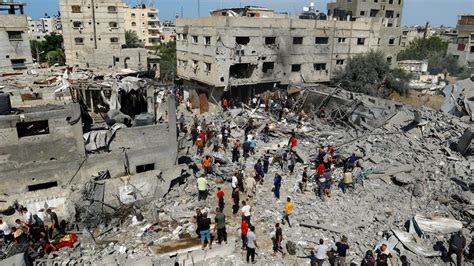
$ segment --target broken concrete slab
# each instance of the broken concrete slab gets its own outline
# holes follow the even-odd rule
[[[419,245],[416,241],[414,236],[406,232],[401,231],[396,229],[391,230],[395,235],[406,248],[412,252],[419,255],[426,257],[437,257],[441,256],[441,251],[438,251],[430,250],[426,247]]]
[[[430,233],[442,235],[448,234],[452,233],[457,232],[463,228],[463,226],[461,222],[457,220],[449,218],[442,217],[434,215],[430,216],[421,215],[417,214],[413,219],[420,230],[424,233]]]

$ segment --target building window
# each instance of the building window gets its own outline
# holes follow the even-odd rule
[[[400,16],[400,14],[398,12],[396,16],[398,19]]]
[[[38,135],[49,134],[49,127],[48,120],[41,120],[37,121],[25,122],[20,122],[16,123],[17,134],[19,138]]]
[[[211,37],[209,36],[205,36],[205,45],[211,45]]]
[[[374,3],[378,3],[378,0],[374,0]]]
[[[338,39],[338,43],[346,43],[346,38],[343,37],[339,37]]]
[[[474,53],[474,46],[471,46],[470,49],[470,53]]]
[[[360,16],[365,16],[365,11],[360,11]]]
[[[357,45],[364,45],[365,43],[365,38],[357,38]]]
[[[395,38],[391,37],[393,38],[390,38],[388,44],[390,45],[394,45],[395,43]]]
[[[276,43],[276,37],[265,37],[265,45],[271,45]]]
[[[78,21],[74,21],[73,24],[73,28],[82,28],[83,25],[82,22]]]
[[[315,40],[315,44],[319,45],[322,44],[328,44],[329,40],[329,38],[327,37],[316,37]]]
[[[398,4],[401,5],[402,4],[402,0],[398,0]]]
[[[293,44],[295,45],[299,45],[303,44],[303,37],[293,37]]]
[[[377,9],[371,9],[370,12],[370,17],[377,17],[378,15],[379,10]]]
[[[301,64],[292,64],[291,67],[291,72],[299,72],[301,69]]]
[[[16,70],[27,69],[25,62],[27,60],[23,59],[12,59],[10,60],[12,68],[12,69]],[[9,58],[9,56],[6,57]]]
[[[136,26],[136,22],[132,22],[131,24],[134,28]]]
[[[136,167],[136,173],[141,173],[149,171],[155,170],[155,165],[154,163],[150,163],[152,164],[138,165]]]
[[[117,13],[117,7],[115,6],[109,6],[107,7],[108,13]]]
[[[246,45],[250,42],[250,38],[246,36],[237,36],[239,37],[235,37],[236,43],[240,45]]]
[[[344,65],[344,60],[336,60],[336,65]]]
[[[136,17],[136,14],[135,13],[131,13],[131,17],[134,18]]]
[[[77,5],[73,5],[72,7],[71,5],[71,9],[72,13],[81,13],[81,6]]]
[[[183,35],[182,39],[183,41],[187,41],[187,34],[183,34],[182,37]]]
[[[385,17],[388,18],[394,18],[394,11],[388,10],[387,10],[385,14]]]
[[[326,63],[315,63],[317,64],[313,64],[314,71],[315,70],[317,71],[326,70]]]
[[[80,37],[76,37],[75,39],[74,37],[75,44],[78,45],[83,45],[84,43],[84,39]]]
[[[21,41],[22,39],[22,32],[20,31],[8,31],[8,36],[10,41]]]
[[[389,4],[393,4],[393,0],[389,0]]]
[[[392,57],[387,57],[386,62],[387,60],[387,63],[391,64],[392,62]]]
[[[196,60],[192,60],[192,68],[194,72],[195,74],[199,68],[198,61]]]
[[[263,62],[262,68],[262,72],[265,73],[269,74],[273,72],[274,68],[274,62]]]
[[[110,37],[110,42],[113,43],[118,43],[119,39],[116,37],[112,37],[111,39]]]
[[[205,70],[206,72],[210,72],[211,70],[211,63],[205,63]]]
[[[193,35],[192,38],[192,42],[193,44],[197,44],[198,42],[198,36]]]
[[[118,28],[118,23],[113,21],[111,22],[109,22],[109,27],[112,28]]]

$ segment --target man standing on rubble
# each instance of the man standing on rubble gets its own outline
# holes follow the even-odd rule
[[[250,232],[247,233],[247,249],[246,260],[248,264],[250,260],[251,258],[252,264],[255,264],[255,257],[256,251],[255,253],[256,248],[260,248],[259,247],[256,240],[255,228],[254,226],[250,226]]]
[[[181,132],[184,132],[185,120],[184,115],[182,112],[181,114],[178,121],[179,121],[179,128]]]
[[[198,137],[196,141],[197,151],[197,155],[202,156],[204,152],[204,142],[202,138]]]
[[[296,134],[294,133],[292,133],[292,136],[290,138],[288,142],[288,146],[289,146],[291,151],[293,151],[297,146],[298,141],[296,137]]]
[[[3,235],[4,242],[7,244],[13,241],[13,237],[12,232],[10,229],[10,228],[7,223],[2,220],[2,218],[0,218],[0,231],[2,231]]]
[[[266,152],[263,157],[263,170],[266,175],[268,172],[268,171],[271,155],[269,150],[266,150]]]
[[[346,261],[347,251],[348,251],[350,247],[347,242],[347,237],[343,235],[342,240],[336,243],[337,251],[336,266],[346,266]]]
[[[48,230],[48,234],[50,239],[52,238],[53,230],[55,229],[61,234],[65,235],[66,233],[62,227],[60,226],[57,214],[50,209],[46,209],[48,210],[46,212],[49,217],[51,222],[51,226]]]
[[[259,183],[263,183],[263,179],[265,174],[263,170],[263,167],[261,163],[261,162],[260,158],[255,165],[254,168],[254,169],[256,173],[257,177],[258,180],[256,180],[261,182]]]
[[[207,198],[207,181],[204,175],[202,175],[197,179],[198,191],[198,199],[199,201],[204,200]]]
[[[247,201],[242,201],[242,204],[243,206],[241,210],[242,212],[242,219],[246,220],[246,221],[248,225],[252,225],[251,222],[251,207],[250,205],[245,202]]]
[[[294,172],[295,167],[297,159],[297,157],[296,152],[292,151],[291,152],[289,160],[290,162],[289,166],[290,174],[293,174]]]
[[[216,212],[215,223],[214,232],[218,231],[217,232],[218,243],[221,244],[223,240],[227,245],[227,237],[225,216],[223,212],[218,208],[216,208]]]
[[[232,162],[238,162],[239,160],[240,154],[240,150],[241,144],[239,139],[237,139],[234,143],[234,145],[232,151]]]
[[[273,241],[273,256],[276,256],[278,252],[280,252],[282,253],[282,257],[284,258],[286,254],[283,250],[282,243],[283,237],[282,230],[278,222],[275,225],[275,235]]]
[[[394,266],[395,265],[394,262],[393,257],[388,249],[388,247],[385,243],[381,245],[380,249],[376,250],[377,256],[376,262],[376,266],[387,266],[389,265],[388,262],[390,259],[390,265]]]
[[[287,201],[285,206],[284,215],[284,222],[285,220],[288,224],[290,228],[292,227],[290,221],[291,223],[291,216],[293,212],[293,207],[294,209],[293,203],[290,197],[287,197]]]
[[[256,186],[257,182],[256,182],[255,178],[250,175],[247,175],[246,182],[246,188],[247,196],[248,198],[252,198],[256,190]]]
[[[203,217],[198,221],[199,223],[200,233],[202,245],[202,250],[204,250],[206,246],[206,241],[208,241],[209,245],[209,249],[212,249],[212,240],[210,232],[211,223],[211,219],[209,218],[208,217],[207,213],[203,213]]]
[[[223,212],[225,206],[224,199],[224,190],[223,192],[219,186],[217,189],[217,191],[218,205],[221,212]]]
[[[269,139],[269,135],[270,129],[268,123],[267,123],[263,129],[263,131],[262,129],[264,143],[268,143]]]
[[[233,204],[232,209],[233,210],[232,212],[234,215],[238,213],[239,208],[240,198],[239,188],[237,187],[233,190],[232,195]]]
[[[202,165],[204,169],[204,172],[206,175],[211,174],[212,170],[212,160],[211,156],[205,156],[202,161]]]
[[[277,172],[273,180],[274,186],[274,194],[277,199],[280,199],[280,190],[282,181],[282,177]]]
[[[237,187],[238,189],[238,177],[237,179],[238,172],[235,172],[233,176],[232,175],[231,185],[233,192]]]
[[[464,249],[466,245],[466,239],[462,233],[462,231],[458,231],[452,235],[449,241],[449,250],[448,255],[451,259],[452,254],[456,254],[456,260],[457,266],[461,266],[462,264],[463,255]]]
[[[304,169],[302,175],[302,185],[301,192],[303,193],[305,192],[307,188],[307,184],[309,180],[308,172],[307,171],[307,167],[304,167]]]
[[[249,226],[246,220],[244,219],[242,219],[241,226],[241,232],[242,246],[242,250],[246,250],[247,246],[247,235]]]

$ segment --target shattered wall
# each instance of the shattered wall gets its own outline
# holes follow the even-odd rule
[[[70,105],[55,107],[48,110],[38,110],[15,115],[0,116],[0,169],[3,186],[0,187],[0,191],[17,192],[28,191],[28,186],[36,185],[55,181],[60,185],[73,175],[85,159],[84,144],[82,134],[82,125],[80,117],[80,110],[78,105],[70,104]],[[19,136],[19,125],[35,121],[47,121],[49,133],[44,133],[28,136]]]
[[[28,34],[28,27],[26,15],[20,14],[0,14],[0,72],[11,71],[15,69],[24,69],[28,67],[32,64],[32,60],[30,44]],[[16,32],[20,32],[20,36],[12,37],[14,36],[9,36],[9,32]]]

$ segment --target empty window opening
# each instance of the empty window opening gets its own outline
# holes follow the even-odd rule
[[[150,171],[155,170],[155,164],[153,163],[149,164],[139,165],[136,166],[136,173],[140,173]]]
[[[365,38],[358,38],[357,41],[357,45],[364,45],[365,43]]]
[[[339,38],[338,39],[338,43],[346,43],[346,38],[341,37]]]
[[[365,16],[365,11],[360,11],[360,15],[363,16]]]
[[[198,42],[198,36],[193,35],[192,38],[192,43],[197,44]]]
[[[298,45],[303,44],[303,37],[293,37],[293,44],[294,44]]]
[[[262,72],[265,73],[269,74],[273,72],[274,68],[274,62],[264,62],[262,66]]]
[[[19,138],[31,136],[49,134],[49,125],[48,120],[38,120],[40,121],[24,122],[18,122],[16,125],[17,130],[17,134]]]
[[[250,42],[250,38],[245,36],[237,36],[239,37],[235,37],[236,43],[240,45],[246,45]]]
[[[379,10],[377,9],[371,9],[370,12],[370,17],[377,17],[379,12]]]
[[[30,191],[34,191],[46,189],[54,187],[57,187],[58,185],[57,181],[51,181],[53,182],[48,182],[39,184],[31,185],[27,186],[29,192]]]
[[[301,69],[301,64],[292,64],[291,67],[291,72],[299,72]]]
[[[327,37],[316,37],[315,40],[315,44],[328,44],[329,40],[329,38]]]
[[[22,32],[20,31],[8,31],[8,36],[10,41],[18,41],[22,40]]]
[[[71,9],[72,13],[81,13],[81,6],[76,5],[72,5],[74,6],[71,6]]]
[[[117,7],[115,6],[108,6],[107,9],[108,9],[108,13],[117,13]]]
[[[389,43],[387,44],[391,45],[394,45],[395,43],[395,37],[394,39],[393,37],[389,39]]]
[[[389,4],[393,4],[394,1],[393,0],[389,0]]]
[[[314,69],[315,70],[319,71],[322,70],[326,70],[326,63],[317,63],[313,65]]]
[[[25,63],[27,61],[24,59],[12,59],[10,60],[12,68],[12,69],[17,70],[27,69],[27,67]]]
[[[268,45],[275,44],[276,42],[276,37],[265,37],[265,44]]]
[[[83,25],[81,21],[74,21],[73,24],[73,28],[82,28],[82,24]]]
[[[118,23],[113,21],[111,22],[109,22],[109,27],[112,28],[118,28]]]
[[[205,63],[205,68],[206,66],[205,70],[206,72],[210,72],[211,70],[211,63]]]
[[[80,45],[84,44],[84,39],[79,37],[78,37],[74,39],[76,45]]]
[[[136,26],[136,22],[132,22],[131,24],[132,26]]]
[[[392,57],[387,57],[386,62],[387,60],[387,63],[391,64],[392,62]]]
[[[205,36],[205,44],[207,45],[211,45],[211,37],[209,36]]]
[[[118,43],[119,39],[116,37],[112,37],[111,39],[110,37],[110,42],[113,43]]]
[[[471,46],[470,49],[470,53],[474,53],[474,46]]]
[[[385,16],[387,18],[394,18],[394,11],[388,10],[387,9]]]
[[[256,66],[257,65],[252,65],[248,63],[239,63],[241,64],[237,64],[230,66],[229,72],[231,77],[238,78],[249,78],[251,77]]]
[[[336,60],[336,65],[344,65],[344,60]]]

